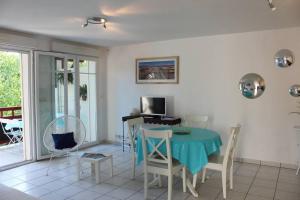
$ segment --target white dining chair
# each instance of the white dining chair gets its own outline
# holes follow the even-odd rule
[[[183,192],[186,192],[186,170],[185,166],[181,165],[178,161],[172,158],[170,140],[172,136],[172,130],[150,130],[142,129],[142,144],[144,160],[144,198],[147,199],[148,187],[157,181],[159,186],[161,186],[161,175],[168,176],[168,200],[172,200],[172,196],[173,176],[181,173],[179,172],[182,171],[183,187]],[[148,173],[154,174],[154,180],[150,183],[148,183]],[[160,148],[163,148],[164,144],[166,149],[166,154],[162,153]]]
[[[128,133],[130,145],[131,151],[131,156],[132,174],[132,179],[136,178],[135,177],[136,155],[136,140],[138,132],[141,128],[144,123],[144,121],[143,117],[141,117],[137,118],[131,119],[127,121],[128,129]]]
[[[223,156],[214,155],[209,157],[209,159],[208,164],[204,167],[202,179],[202,183],[206,182],[205,181],[205,177],[207,169],[209,169],[217,171],[221,171],[222,175],[223,198],[226,199],[226,190],[227,174],[228,164],[230,169],[230,175],[229,173],[230,179],[230,189],[233,189],[233,170],[234,156],[237,142],[240,129],[241,126],[239,124],[235,127],[231,127],[229,140],[227,145],[225,155]]]
[[[183,125],[186,126],[197,128],[206,128],[208,127],[208,123],[209,117],[205,115],[185,115],[184,120],[184,121]]]

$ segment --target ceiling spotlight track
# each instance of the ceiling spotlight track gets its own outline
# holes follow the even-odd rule
[[[102,17],[89,17],[88,19],[87,17],[86,23],[82,24],[83,29],[84,28],[88,26],[90,24],[96,24],[104,26],[102,27],[106,29],[106,27],[107,19]]]
[[[277,9],[274,5],[273,2],[273,0],[267,0],[268,2],[268,4],[271,10],[274,11]]]

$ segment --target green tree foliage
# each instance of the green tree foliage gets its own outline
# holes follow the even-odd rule
[[[6,52],[1,52],[0,50],[0,107],[4,107],[19,106],[21,105],[21,90],[20,69],[20,54],[16,53]]]

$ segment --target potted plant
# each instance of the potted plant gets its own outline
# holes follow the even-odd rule
[[[62,72],[60,73],[58,73],[57,76],[57,80],[62,84],[64,84],[64,73]],[[67,77],[68,83],[73,84],[73,82],[74,78],[72,73],[68,73]]]
[[[87,86],[88,85],[84,84],[80,86],[80,98],[84,101],[88,100],[87,99]]]

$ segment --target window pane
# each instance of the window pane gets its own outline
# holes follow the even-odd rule
[[[56,62],[55,69],[56,71],[60,71],[63,72],[64,70],[64,66],[63,68],[64,62],[63,64],[63,59],[59,58],[55,58],[55,64]]]
[[[55,96],[55,117],[58,117],[63,115],[64,113],[64,73],[62,72],[58,72],[60,73],[55,73],[55,86],[54,90]]]
[[[96,73],[96,62],[94,61],[89,61],[89,73]]]
[[[93,142],[97,140],[97,123],[96,92],[96,76],[94,72],[95,72],[96,64],[94,61],[85,61],[87,60],[79,62],[80,76],[80,117],[86,127],[87,132],[86,135],[86,141],[91,142]],[[94,73],[91,73],[91,69],[92,71]]]
[[[97,125],[97,114],[96,99],[97,101],[96,94],[96,75],[94,74],[89,74],[89,87],[88,94],[90,109],[89,117],[90,121],[90,129],[91,141],[96,141],[97,139],[97,131],[96,133],[97,128],[96,123]]]
[[[72,59],[68,59],[67,64],[67,68],[68,72],[74,72],[75,71],[74,64],[74,60]]]
[[[76,88],[75,85],[75,73],[68,73],[68,115],[71,115],[76,116],[76,112],[75,97],[76,96],[75,93]],[[73,81],[70,81],[71,80]]]
[[[79,72],[82,73],[88,73],[88,63],[90,63],[86,60],[80,60],[79,63]]]

